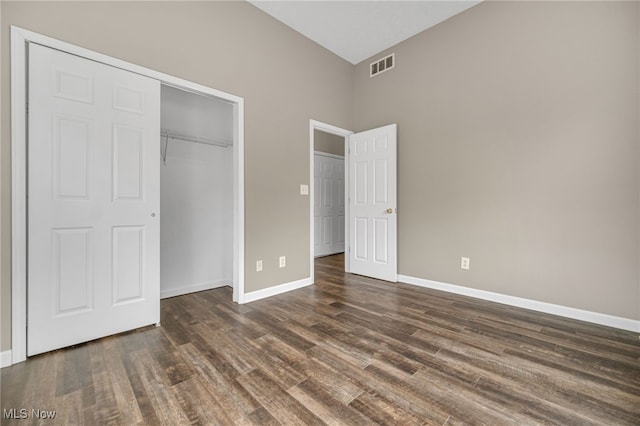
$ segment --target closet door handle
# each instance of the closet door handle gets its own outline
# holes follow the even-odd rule
[[[156,217],[156,213],[151,213],[151,217]]]

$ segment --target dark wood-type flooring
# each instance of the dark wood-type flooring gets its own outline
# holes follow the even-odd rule
[[[316,260],[316,285],[246,305],[232,304],[230,287],[162,300],[162,327],[151,327],[31,358],[25,362],[2,370],[2,409],[29,409],[29,420],[2,420],[2,424],[35,424],[31,409],[56,410],[56,419],[41,424],[253,424],[260,425],[283,424],[477,424],[640,425],[640,341],[636,334],[412,286],[380,281],[343,273],[342,255]]]

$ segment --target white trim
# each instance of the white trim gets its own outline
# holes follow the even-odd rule
[[[26,272],[27,243],[26,230],[26,109],[26,43],[31,42],[69,53],[158,80],[163,84],[169,85],[180,89],[218,98],[234,104],[234,237],[233,300],[243,304],[244,284],[244,98],[124,61],[11,25],[11,113],[12,174],[12,359],[14,364],[26,360],[26,326],[27,322],[26,303]]]
[[[634,332],[640,333],[640,321],[564,306],[492,292],[455,285],[419,278],[403,275],[398,275],[398,281],[418,286],[476,298],[531,310],[574,319]]]
[[[0,352],[0,368],[2,368],[7,367],[12,365],[12,352],[13,351],[9,350],[8,351]]]
[[[244,234],[245,214],[244,199],[245,195],[244,188],[244,99],[240,98],[234,105],[234,128],[233,163],[234,174],[233,179],[234,207],[234,223],[233,227],[234,239],[233,243],[234,249],[233,276],[233,301],[237,303],[244,303],[245,283],[244,273],[245,257],[245,238]]]
[[[317,155],[332,158],[344,160],[345,159],[344,155],[340,155],[329,153],[324,152],[320,151],[314,151],[314,155]]]
[[[160,296],[161,299],[173,297],[196,292],[218,288],[226,286],[232,287],[232,282],[225,280],[222,281],[210,282],[206,282],[167,290],[161,291]]]
[[[251,292],[244,294],[244,302],[248,303],[269,297],[277,295],[291,291],[308,286],[313,284],[313,280],[310,278],[303,279],[270,287],[264,289]]]
[[[164,84],[169,85],[182,90],[187,90],[196,93],[208,95],[224,99],[232,103],[237,103],[243,100],[243,98],[235,95],[193,82],[128,62],[75,45],[50,37],[23,29],[15,26],[11,26],[12,37],[20,38],[21,43],[31,42],[39,44],[105,64],[161,81]]]
[[[12,185],[12,266],[11,274],[12,284],[12,363],[17,363],[26,360],[26,276],[27,272],[26,259],[27,255],[26,216],[26,74],[26,44],[27,36],[18,29],[12,26],[11,31],[11,101]]]
[[[348,223],[349,211],[348,199],[349,193],[349,182],[348,159],[349,152],[348,147],[348,137],[354,133],[352,131],[344,129],[325,123],[316,120],[310,119],[309,124],[310,133],[309,142],[309,150],[310,176],[309,180],[310,226],[310,279],[312,283],[315,281],[314,264],[315,235],[314,210],[314,195],[315,191],[314,184],[314,159],[315,151],[314,130],[317,130],[343,137],[345,140],[345,156],[343,157],[345,161],[345,227],[345,253],[347,253],[349,245],[349,221]],[[345,272],[350,272],[349,258],[345,254]]]

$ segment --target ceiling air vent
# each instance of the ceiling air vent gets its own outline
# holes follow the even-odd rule
[[[394,68],[395,64],[394,52],[393,53],[377,61],[370,64],[370,77],[374,76]]]

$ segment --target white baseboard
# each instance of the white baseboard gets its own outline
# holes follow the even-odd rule
[[[264,289],[246,293],[242,295],[240,303],[247,303],[284,293],[304,287],[313,284],[312,278],[307,278],[295,281],[278,285]]]
[[[543,302],[486,291],[419,278],[403,275],[398,275],[398,281],[422,287],[444,291],[513,306],[560,316],[584,321],[629,331],[640,333],[640,321],[575,308]]]
[[[7,367],[12,365],[12,354],[11,350],[7,350],[9,351],[0,352],[0,368],[2,368]]]
[[[225,286],[232,286],[232,282],[225,280],[221,281],[213,282],[207,282],[183,287],[175,288],[171,288],[164,290],[161,289],[160,296],[161,299],[178,296],[190,293],[217,288]]]

